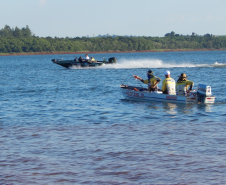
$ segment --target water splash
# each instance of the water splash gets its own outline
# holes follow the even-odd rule
[[[220,63],[216,62],[213,64],[194,64],[187,62],[175,63],[177,62],[165,62],[161,60],[157,59],[151,59],[153,60],[147,59],[121,59],[120,61],[119,59],[117,64],[109,65],[108,64],[98,67],[99,68],[106,68],[123,69],[142,68],[186,68],[207,67],[226,67],[226,64],[224,63]],[[69,68],[72,69],[89,69],[94,67],[87,67],[73,66]]]
[[[157,60],[153,60],[145,59],[147,60],[141,59],[133,60],[124,59],[120,59],[117,64],[101,66],[103,68],[113,68],[117,69],[130,68],[181,68],[188,67],[186,68],[204,67],[226,67],[226,64],[221,63],[207,64],[194,64],[185,62],[181,63],[171,62],[165,62],[161,60],[155,59]]]
[[[212,65],[210,66],[213,67],[226,67],[226,64],[224,63],[220,63],[216,62]]]

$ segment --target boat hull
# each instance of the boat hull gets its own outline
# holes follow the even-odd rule
[[[187,96],[179,95],[172,95],[164,94],[160,91],[150,92],[146,89],[145,89],[138,87],[129,86],[121,85],[121,90],[122,94],[127,100],[144,101],[161,102],[180,103],[185,104],[200,103],[200,99],[197,95],[196,93],[192,93]],[[214,103],[215,99],[214,95],[210,97],[202,97],[205,99],[202,99],[202,103]]]
[[[71,60],[67,61],[53,61],[52,59],[53,63],[54,63],[66,68],[77,67],[96,67],[100,66],[105,65],[104,63],[100,62],[92,63],[84,62],[80,63],[82,62],[69,61]]]

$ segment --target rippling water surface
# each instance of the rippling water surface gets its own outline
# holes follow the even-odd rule
[[[1,71],[0,92],[1,105],[0,114],[0,184],[153,184],[226,184],[226,96],[225,92],[226,86],[226,51],[200,52],[131,53],[115,54],[92,54],[93,57],[100,60],[114,56],[118,58],[118,64],[94,68],[79,69],[75,68],[67,69],[52,63],[51,59],[56,58],[73,59],[76,55],[7,56],[0,56]],[[133,79],[133,74],[146,78],[146,73],[149,68],[153,70],[155,75],[164,80],[164,70],[170,70],[173,77],[176,81],[181,72],[185,72],[194,83],[195,87],[200,83],[211,85],[213,94],[217,97],[214,105],[184,105],[169,103],[136,102],[124,100],[119,88],[120,84],[146,86]]]

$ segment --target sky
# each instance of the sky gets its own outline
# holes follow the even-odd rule
[[[18,27],[20,29],[28,25],[34,35],[41,37],[84,37],[95,37],[99,35],[118,35],[141,36],[162,37],[167,33],[173,31],[177,34],[190,35],[194,32],[199,35],[209,34],[218,35],[226,35],[226,0],[139,0],[0,0],[0,29],[7,25],[13,28]]]

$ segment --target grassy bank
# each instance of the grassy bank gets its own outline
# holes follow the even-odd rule
[[[107,53],[134,53],[151,52],[183,52],[200,51],[225,51],[226,49],[157,49],[155,50],[150,50],[134,51],[136,50],[128,51],[111,51],[93,52],[86,51],[76,52],[30,52],[12,53],[0,53],[0,56],[12,56],[29,55],[49,55],[66,54],[90,54]]]

